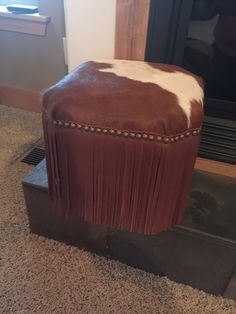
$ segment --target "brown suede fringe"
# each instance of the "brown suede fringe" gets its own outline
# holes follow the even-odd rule
[[[147,134],[147,138],[131,136],[132,132],[128,132],[128,136],[106,136],[111,133],[107,130],[104,134],[101,127],[97,133],[95,126],[91,131],[91,126],[84,125],[78,128],[74,122],[63,122],[65,127],[57,127],[63,125],[58,121],[54,122],[43,114],[43,120],[47,158],[47,163],[50,194],[53,200],[55,209],[59,215],[85,221],[90,223],[106,225],[112,227],[151,235],[167,229],[182,222],[185,207],[187,190],[189,185],[199,144],[199,129],[187,130],[182,138],[178,134],[168,137],[171,145],[167,145],[165,140],[154,143],[153,140],[146,140],[150,134]],[[175,139],[178,135],[178,141],[170,139]],[[84,132],[80,132],[83,127]]]

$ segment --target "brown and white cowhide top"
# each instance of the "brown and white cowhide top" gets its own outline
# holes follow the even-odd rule
[[[149,63],[138,61],[116,60],[99,60],[84,63],[45,93],[43,100],[44,109],[48,118],[65,121],[72,121],[90,125],[133,131],[146,131],[169,135],[179,133],[190,128],[200,128],[203,117],[203,84],[200,78],[177,66],[160,64]]]
[[[203,92],[202,88],[196,78],[191,75],[179,71],[171,72],[166,71],[156,67],[154,67],[147,63],[138,61],[134,61],[132,62],[124,60],[110,60],[109,63],[113,67],[106,69],[99,70],[106,73],[113,73],[119,77],[123,77],[145,83],[152,83],[157,85],[169,92],[176,95],[178,104],[182,109],[186,116],[188,122],[188,126],[190,126],[192,102],[197,102],[203,104]]]

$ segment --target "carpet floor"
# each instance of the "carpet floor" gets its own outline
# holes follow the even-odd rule
[[[236,302],[210,295],[187,286],[175,283],[164,277],[159,277],[125,265],[58,242],[30,234],[28,224],[21,184],[22,177],[32,168],[20,162],[23,155],[36,142],[41,138],[41,117],[37,114],[11,108],[0,105],[0,261],[0,314],[6,314],[16,313],[23,314],[35,313],[39,314],[50,313],[62,314],[87,313],[116,313],[131,313],[195,314],[231,314],[236,313]]]

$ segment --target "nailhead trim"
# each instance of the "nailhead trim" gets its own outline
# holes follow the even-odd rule
[[[182,140],[191,136],[196,136],[200,134],[200,129],[198,128],[190,130],[188,130],[180,134],[170,136],[152,135],[154,134],[140,133],[130,132],[118,130],[103,128],[95,127],[87,125],[78,124],[74,122],[65,122],[58,120],[53,120],[52,123],[56,126],[75,129],[76,128],[82,131],[101,134],[115,136],[121,136],[126,138],[137,139],[142,139],[152,141],[156,140],[155,141],[167,144],[177,142]]]

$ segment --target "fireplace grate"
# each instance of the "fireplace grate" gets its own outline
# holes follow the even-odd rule
[[[45,158],[45,149],[39,147],[35,147],[32,151],[25,156],[21,161],[24,163],[31,165],[36,166]]]
[[[233,164],[236,164],[236,125],[235,121],[226,120],[217,118],[211,117],[206,116],[204,121],[202,130],[201,135],[201,143],[200,145],[199,156],[204,158],[226,162]]]

